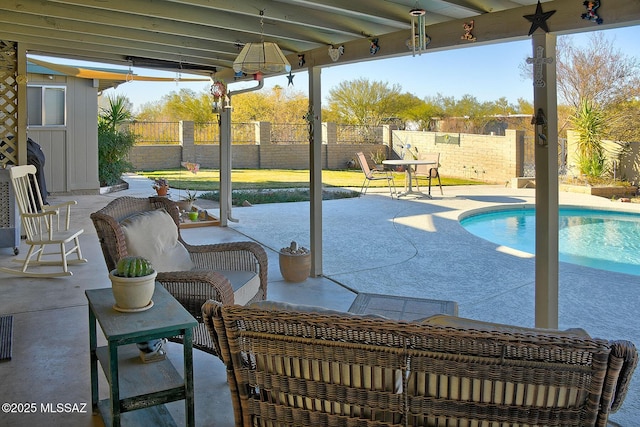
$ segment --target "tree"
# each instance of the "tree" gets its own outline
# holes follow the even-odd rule
[[[497,100],[489,104],[487,107],[492,110],[495,115],[509,116],[511,114],[517,112],[517,107],[509,103],[507,97],[502,97]]]
[[[556,76],[559,102],[558,109],[558,132],[562,137],[573,122],[572,117],[580,116],[585,101],[596,111],[603,116],[607,126],[600,138],[618,141],[631,141],[640,139],[640,116],[637,109],[640,92],[640,65],[636,58],[622,54],[615,46],[614,40],[609,40],[596,31],[588,39],[586,46],[578,46],[574,44],[574,38],[570,36],[559,37],[556,52]],[[522,78],[531,79],[532,72],[531,65],[522,62],[520,69]]]
[[[164,106],[165,111],[175,120],[190,120],[199,123],[211,122],[216,120],[215,114],[212,110],[212,98],[210,94],[204,91],[197,93],[192,90],[182,88],[177,92],[172,92],[163,98]]]
[[[330,89],[327,101],[326,119],[340,123],[369,126],[380,126],[385,119],[398,116],[401,111],[406,108],[407,104],[401,105],[397,102],[401,94],[401,87],[397,84],[390,87],[387,82],[370,82],[366,77],[354,80],[341,82],[336,88]]]
[[[260,91],[254,91],[231,97],[231,104],[233,108],[233,112],[232,117],[234,122],[266,121],[268,117],[272,117],[272,106],[268,100],[266,95]]]
[[[162,101],[158,100],[159,101],[148,102],[140,106],[140,110],[135,116],[136,120],[143,121],[169,121],[171,118],[163,118],[163,109],[164,105]]]
[[[395,101],[397,112],[395,116],[390,116],[386,119],[393,118],[398,118],[405,122],[413,118],[416,110],[418,111],[422,110],[425,105],[425,102],[414,95],[406,92],[397,97]]]
[[[517,111],[521,114],[528,114],[533,115],[534,113],[534,107],[532,103],[523,98],[518,98],[517,102],[518,104]]]
[[[639,65],[636,59],[622,54],[620,50],[616,48],[613,42],[596,33],[592,33],[586,47],[573,45],[571,36],[561,37],[558,42],[556,71],[557,75],[558,94],[561,101],[577,108],[582,108],[584,99],[588,101],[596,108],[605,111],[621,102],[625,102],[640,95]]]
[[[302,92],[286,89],[280,86],[274,86],[270,92],[266,91],[257,91],[245,93],[232,97],[233,117],[234,122],[266,121],[274,123],[291,123],[304,124],[305,121],[303,117],[308,109],[308,99]]]
[[[428,99],[427,99],[419,104],[407,109],[405,113],[407,121],[416,123],[418,128],[417,130],[422,130],[429,131],[433,130],[434,119],[444,116],[444,111],[440,106]]]
[[[608,119],[610,128],[608,133],[609,139],[616,141],[636,141],[640,140],[640,100],[635,98],[615,104],[609,109]]]
[[[602,115],[607,124],[606,133],[600,136],[603,138],[620,141],[640,140],[640,117],[637,112],[637,100],[640,95],[640,65],[636,59],[623,54],[615,45],[613,40],[609,40],[596,32],[591,35],[586,46],[576,46],[571,35],[558,38],[556,69],[559,103],[559,133],[562,134],[571,123],[570,117],[580,115],[585,102]],[[531,66],[523,64],[521,68],[524,77],[531,79]],[[566,112],[565,106],[569,106],[570,110]]]
[[[427,101],[439,106],[442,113],[441,118],[444,119],[438,130],[450,132],[484,133],[486,125],[495,120],[497,114],[504,115],[516,110],[516,107],[508,103],[507,98],[501,98],[497,101],[491,102],[480,102],[473,96],[469,94],[465,94],[459,101],[452,97],[446,97],[439,93],[436,98]]]

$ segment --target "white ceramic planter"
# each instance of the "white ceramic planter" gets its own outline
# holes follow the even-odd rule
[[[149,308],[153,305],[151,300],[155,289],[155,279],[157,275],[156,271],[149,275],[140,277],[121,277],[113,275],[116,270],[112,270],[108,275],[112,283],[112,291],[116,302],[115,309],[121,311],[141,311]]]
[[[190,212],[192,208],[193,202],[194,201],[186,200],[180,200],[175,202],[177,204],[180,211],[183,211]]]

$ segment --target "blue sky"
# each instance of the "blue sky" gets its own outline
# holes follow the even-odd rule
[[[521,78],[520,66],[532,53],[531,40],[481,46],[470,43],[467,47],[441,52],[427,52],[420,55],[372,61],[356,64],[336,65],[322,69],[322,88],[323,98],[342,81],[366,78],[372,81],[386,82],[390,85],[399,84],[404,92],[409,92],[422,99],[428,96],[435,96],[439,93],[445,96],[452,96],[458,99],[467,94],[474,96],[480,101],[493,101],[505,96],[513,104],[520,98],[533,101],[533,89],[531,80]],[[182,83],[128,82],[109,92],[125,95],[133,102],[135,112],[145,103],[160,100],[163,95],[186,88],[199,92],[209,88],[209,83]],[[637,41],[639,27],[627,27],[619,29],[599,31],[595,33],[609,39],[623,53],[640,61],[640,45]],[[287,76],[281,76],[264,79],[266,90],[277,84],[290,90],[308,93],[308,80],[306,72],[295,73],[292,85],[288,86]],[[175,77],[175,73],[160,73],[153,70],[134,67],[133,72],[140,75]],[[571,36],[575,46],[586,45],[589,32]],[[234,90],[256,84],[252,82],[231,84],[229,89]],[[71,64],[84,64],[79,61],[63,61],[57,58],[46,58],[52,62]]]

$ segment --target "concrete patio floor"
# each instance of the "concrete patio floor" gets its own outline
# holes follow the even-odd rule
[[[305,246],[309,246],[309,202],[235,207],[232,215],[240,221],[226,228],[208,227],[182,230],[183,237],[192,244],[253,239],[265,247],[269,255],[269,299],[322,306],[342,310],[348,310],[358,291],[457,301],[460,316],[488,321],[530,326],[534,325],[534,259],[506,250],[470,234],[459,225],[458,216],[467,210],[500,205],[534,204],[535,194],[533,189],[513,189],[500,186],[464,186],[444,189],[444,197],[435,188],[433,200],[419,199],[392,200],[382,190],[360,198],[323,202],[323,276],[297,284],[284,282],[278,270],[278,250],[294,240]],[[21,278],[0,273],[0,315],[13,315],[13,360],[0,363],[0,394],[2,403],[35,403],[38,410],[31,414],[0,413],[0,426],[102,426],[101,418],[91,414],[89,369],[87,305],[84,290],[110,286],[104,261],[89,215],[115,198],[127,195],[142,197],[152,195],[151,182],[145,178],[130,176],[130,190],[93,196],[50,196],[51,203],[73,198],[78,201],[74,218],[85,231],[81,238],[81,246],[89,264],[72,266],[73,277],[50,279]],[[640,319],[636,314],[640,299],[640,277],[560,263],[560,328],[582,327],[595,337],[630,340],[640,345]],[[233,426],[233,415],[223,365],[217,358],[195,351],[196,425],[201,426]],[[620,411],[609,418],[614,425],[635,426],[640,418],[640,374],[636,374],[625,402]],[[561,204],[632,209],[640,213],[640,206],[572,193],[560,193]],[[86,413],[45,413],[39,409],[48,403],[87,403]],[[176,367],[181,368],[181,346],[169,343],[169,356]],[[179,426],[184,424],[182,401],[168,404]],[[0,248],[0,265],[12,265],[13,248]],[[106,397],[108,390],[102,375],[100,381],[101,397]],[[21,255],[28,249],[22,244]]]

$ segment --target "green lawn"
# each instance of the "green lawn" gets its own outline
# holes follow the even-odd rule
[[[253,190],[291,188],[309,188],[309,170],[255,169],[233,169],[232,174],[233,190]],[[188,189],[203,192],[215,191],[219,190],[219,169],[200,169],[196,175],[184,169],[173,169],[171,170],[147,171],[137,173],[152,179],[162,177],[167,178],[171,187],[177,189]],[[324,188],[335,187],[360,188],[364,178],[363,173],[359,170],[322,170],[322,177]],[[482,184],[481,181],[442,177],[442,186]],[[405,174],[400,172],[394,172],[394,177],[397,188],[404,184]],[[386,187],[386,181],[371,181],[370,187]],[[420,178],[420,184],[427,180]]]

